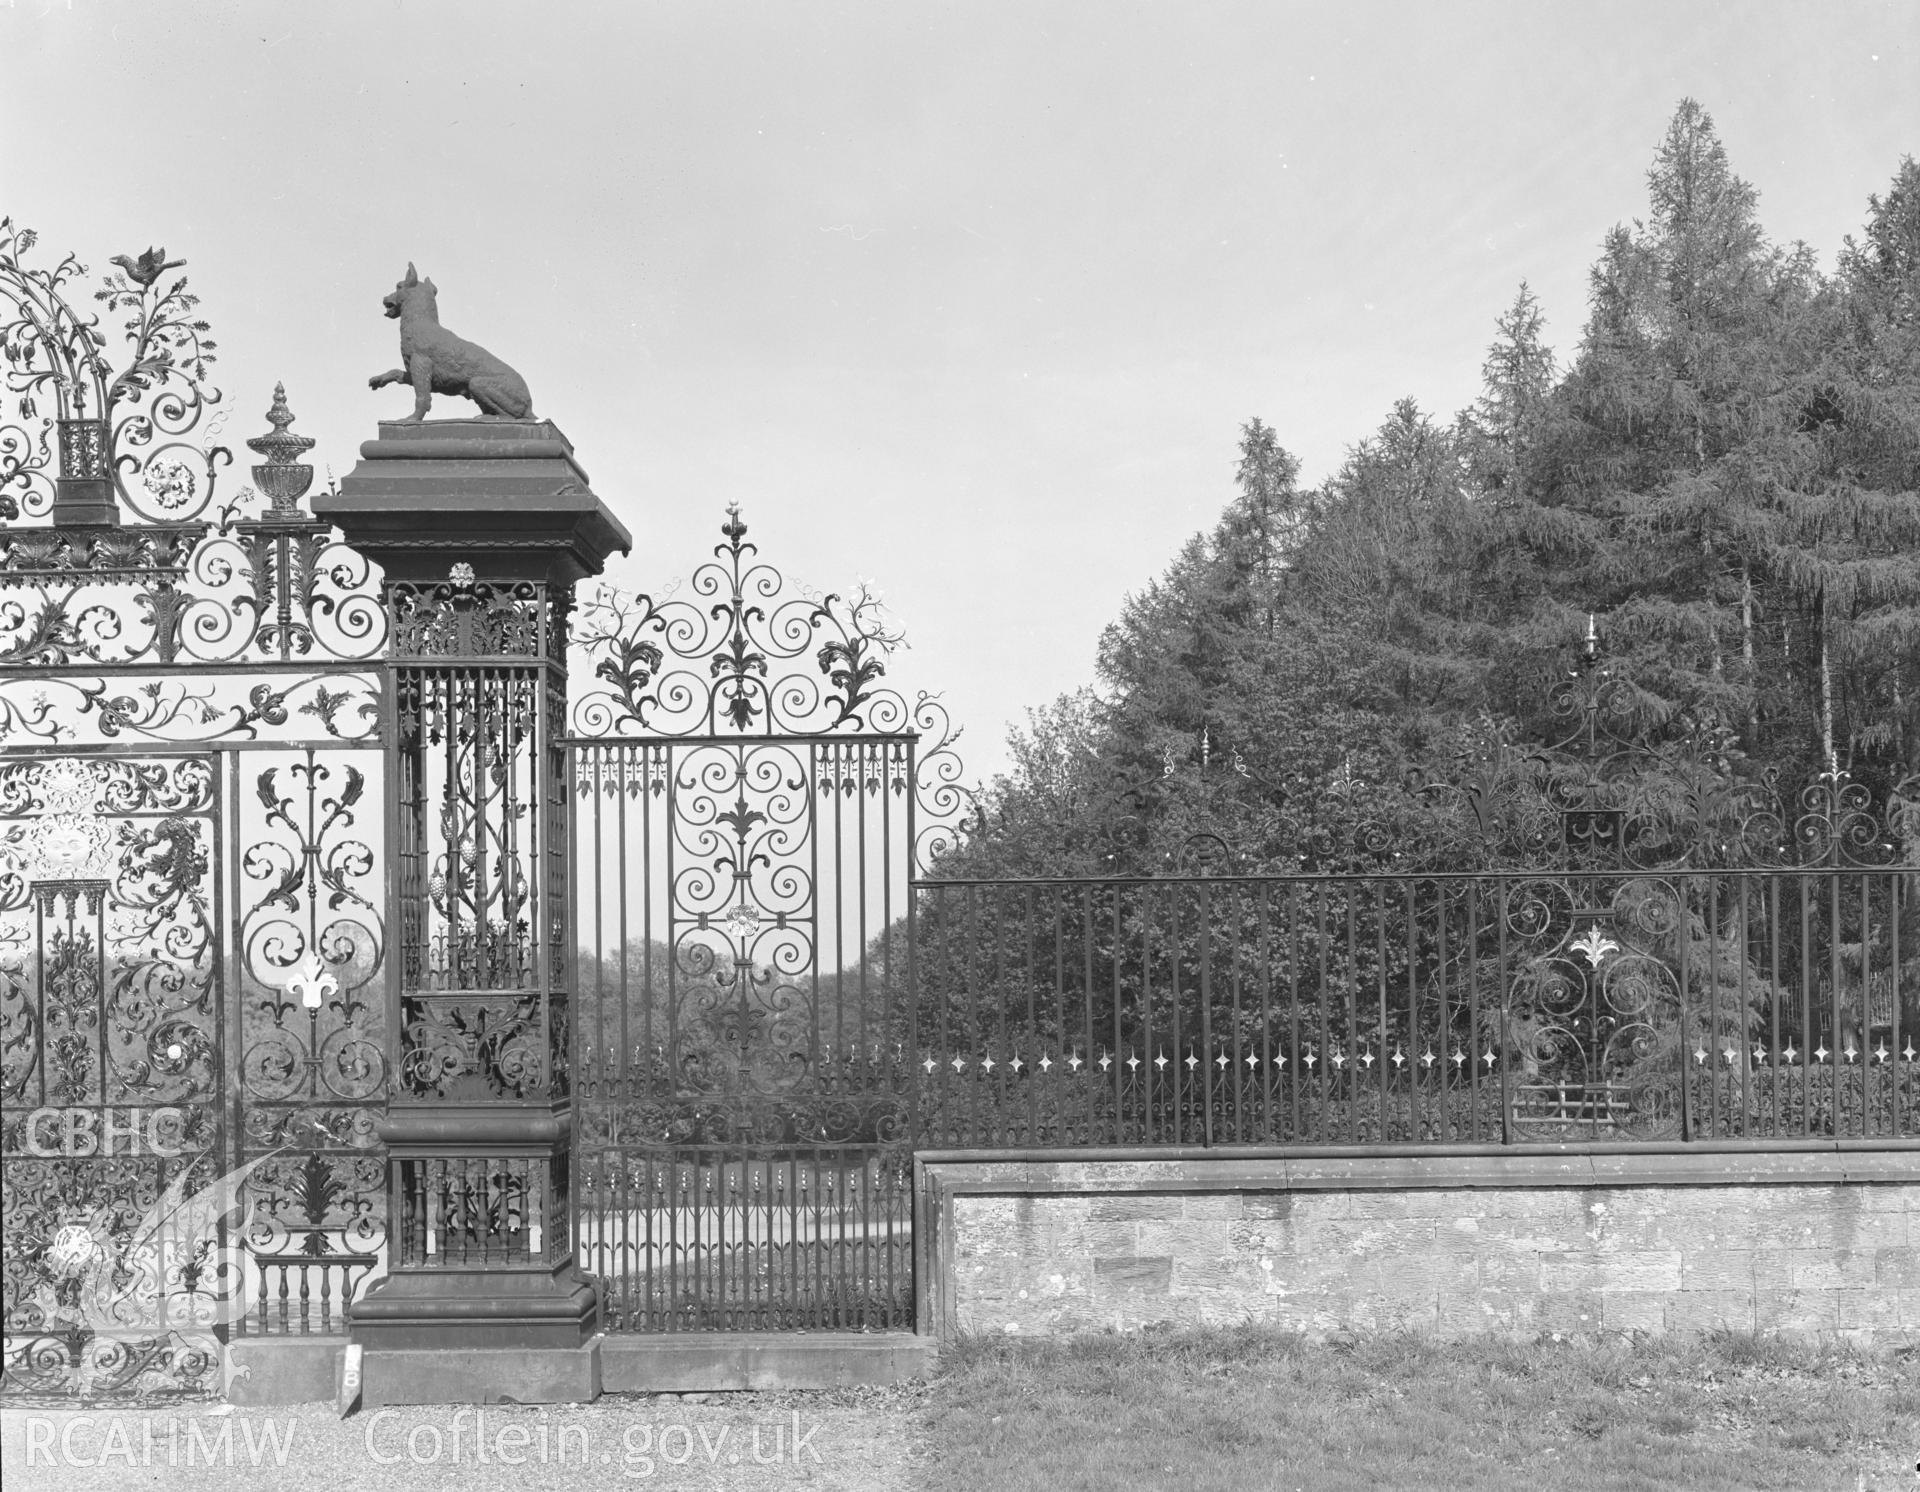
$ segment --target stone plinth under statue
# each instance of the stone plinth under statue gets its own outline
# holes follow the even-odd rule
[[[389,581],[441,581],[454,563],[467,563],[481,582],[531,580],[563,585],[600,572],[612,551],[631,552],[631,535],[593,492],[568,440],[552,422],[476,418],[423,422],[382,421],[379,438],[362,444],[360,461],[341,483],[340,490],[313,498],[314,515],[340,526],[355,549],[380,565]]]

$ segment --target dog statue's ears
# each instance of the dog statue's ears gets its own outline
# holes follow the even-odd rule
[[[405,278],[402,282],[403,285],[410,287],[417,285],[419,280],[414,264],[409,261]]]

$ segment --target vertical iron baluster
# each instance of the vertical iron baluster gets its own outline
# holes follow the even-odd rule
[[[982,1043],[978,972],[979,932],[979,887],[969,884],[965,890],[966,931],[965,950],[967,1005],[967,1025],[962,1033],[968,1050],[959,1057],[963,1067],[956,1070],[956,1077],[971,1062],[974,1074],[965,1085],[970,1145],[982,1145],[990,1142],[983,1130],[980,1108],[982,1095],[978,1067]]]
[[[1467,1038],[1463,1044],[1456,1038],[1453,1050],[1463,1053],[1467,1061],[1454,1063],[1453,1079],[1457,1085],[1464,1067],[1467,1076],[1468,1138],[1476,1142],[1482,1138],[1483,1120],[1477,1063],[1473,1055],[1481,1029],[1479,961],[1481,938],[1479,912],[1481,908],[1481,887],[1478,881],[1467,881],[1465,888],[1467,911],[1466,975],[1468,1000]],[[1453,1061],[1452,1053],[1447,1053],[1444,1060]]]
[[[1436,1139],[1444,1143],[1452,1139],[1451,1115],[1446,1077],[1447,1037],[1451,1030],[1452,1014],[1449,1007],[1448,961],[1449,881],[1437,880],[1433,883],[1435,892],[1436,986],[1436,1015],[1433,1036],[1426,1046],[1426,1052],[1432,1052],[1435,1043],[1440,1047],[1436,1063],[1426,1063],[1422,1054],[1421,1062],[1430,1080],[1437,1069],[1439,1082],[1431,1100],[1438,1110]]]
[[[1189,1086],[1198,1076],[1201,1099],[1201,1144],[1211,1146],[1215,1141],[1212,1089],[1207,1070],[1211,1063],[1212,1031],[1211,1015],[1212,1005],[1212,896],[1211,883],[1204,880],[1198,884],[1197,934],[1198,940],[1199,974],[1197,995],[1200,1021],[1199,1044],[1200,1063],[1196,1065],[1190,1060],[1193,1055],[1189,1034],[1187,1059],[1181,1059],[1176,1051],[1176,1066],[1187,1069]],[[1190,1090],[1187,1102],[1193,1102]]]
[[[826,747],[832,773],[831,857],[834,888],[833,922],[834,950],[833,969],[838,972],[834,982],[832,1033],[827,1061],[833,1064],[845,1049],[845,897],[845,846],[843,799],[847,771],[846,746],[836,744]]]
[[[1752,1033],[1753,1012],[1750,985],[1750,965],[1752,957],[1749,900],[1750,885],[1746,877],[1737,875],[1732,884],[1738,889],[1738,992],[1737,1009],[1738,1036],[1734,1043],[1738,1053],[1737,1059],[1729,1064],[1737,1076],[1740,1101],[1739,1113],[1733,1133],[1737,1137],[1751,1137],[1755,1129],[1752,1082],[1752,1061],[1748,1042]]]
[[[787,1287],[783,1325],[801,1317],[804,1295],[802,1284],[802,1227],[800,1210],[801,1186],[800,1154],[797,1145],[787,1153]]]
[[[1031,1048],[1039,1040],[1037,984],[1039,977],[1039,955],[1037,920],[1037,888],[1030,884],[1024,890],[1025,927],[1022,942],[1025,969],[1023,979],[1026,1013],[1024,1034],[1015,1038],[1008,1062],[1008,1082],[1010,1086],[1019,1080],[1021,1069],[1013,1066],[1014,1060],[1031,1063]],[[1037,1083],[1027,1079],[1027,1136],[1029,1144],[1040,1144]],[[1029,1045],[1029,1056],[1020,1059],[1019,1047],[1023,1042]]]
[[[874,1280],[872,1314],[878,1330],[896,1330],[898,1320],[894,1249],[894,1220],[896,1191],[894,1162],[884,1149],[875,1148],[869,1162],[870,1184],[874,1191],[870,1209],[874,1222],[868,1240],[869,1268]]]
[[[1242,1028],[1241,1011],[1242,950],[1244,943],[1242,932],[1241,883],[1234,882],[1229,885],[1231,1028],[1231,1051],[1225,1068],[1216,1060],[1212,1065],[1216,1071],[1222,1071],[1229,1080],[1222,1088],[1223,1100],[1227,1105],[1234,1143],[1246,1143],[1246,1104],[1240,1101],[1241,1089]]]
[[[1182,1124],[1183,1104],[1191,1098],[1182,1088],[1181,1046],[1186,1036],[1183,1019],[1183,999],[1181,983],[1180,894],[1182,887],[1176,882],[1167,887],[1168,926],[1167,947],[1167,991],[1169,1003],[1168,1022],[1172,1056],[1167,1058],[1164,1048],[1155,1052],[1156,1065],[1163,1077],[1170,1071],[1172,1075],[1169,1109],[1172,1121],[1172,1144],[1182,1144],[1185,1137]],[[1167,1065],[1159,1065],[1164,1058]]]
[[[619,1046],[613,1067],[615,1079],[605,1141],[612,1148],[604,1163],[618,1167],[621,1204],[619,1236],[622,1240],[620,1294],[623,1314],[631,1324],[634,1312],[633,1291],[639,1287],[641,1312],[651,1324],[651,1204],[639,1232],[649,1245],[642,1253],[627,1248],[636,1231],[631,1210],[632,1178],[627,1147],[642,1138],[629,1132],[623,1120],[624,1107],[638,1095],[650,1098],[652,981],[650,904],[642,908],[641,1018],[646,1062],[636,1067],[629,1020],[632,1002],[628,867],[628,806],[637,764],[640,779],[642,887],[647,886],[651,844],[648,830],[646,773],[649,747],[595,747],[597,756],[611,760],[615,770],[613,783],[616,919],[619,943],[615,970],[620,1013]],[[604,811],[604,807],[596,809],[596,822]]]
[[[637,759],[639,780],[641,892],[641,1006],[643,1065],[629,1077],[624,1096],[654,1096],[654,1010],[652,861],[653,856],[651,776],[658,756],[664,755],[665,747],[620,748],[622,765],[630,772]],[[632,902],[627,877],[627,815],[633,780],[624,772],[627,779],[620,787],[616,839],[619,856],[617,879],[622,947],[618,969],[623,1012],[631,1003],[628,908]],[[635,1056],[623,1027],[623,1063],[630,1068]]]
[[[739,1286],[737,1268],[730,1272],[735,1276],[730,1282],[729,1265],[741,1231],[740,1205],[737,1194],[735,1165],[744,1165],[737,1152],[731,1156],[725,1149],[715,1149],[711,1159],[712,1237],[708,1254],[712,1261],[715,1278],[714,1298],[719,1304],[722,1325],[731,1326],[744,1317],[744,1296],[736,1303]],[[743,970],[740,982],[746,982]]]
[[[1764,881],[1767,909],[1767,920],[1770,948],[1768,971],[1769,1000],[1768,1053],[1769,1084],[1772,1100],[1772,1120],[1768,1133],[1777,1139],[1782,1133],[1781,1111],[1780,1022],[1781,980],[1780,961],[1780,884],[1778,875],[1769,874]]]
[[[569,747],[565,757],[569,812],[568,842],[577,859],[584,841],[590,843],[590,874],[574,874],[575,896],[590,890],[593,946],[593,1021],[590,1035],[575,1021],[576,1102],[586,1111],[574,1119],[579,1142],[570,1147],[569,1162],[573,1169],[571,1190],[576,1208],[588,1205],[587,1231],[594,1263],[588,1267],[604,1270],[609,1229],[614,1225],[601,1198],[589,1190],[586,1169],[603,1115],[610,1121],[618,1111],[610,1091],[605,977],[604,822],[601,801],[607,754],[595,746]],[[579,832],[578,809],[583,786],[592,820],[591,836]],[[584,921],[576,907],[570,913],[570,926]],[[625,1005],[621,1002],[618,1019],[624,1023]],[[597,1064],[585,1058],[587,1053],[597,1054]],[[574,982],[577,991],[581,981],[577,969]]]
[[[1687,900],[1683,891],[1678,909],[1680,954],[1676,960],[1677,970],[1679,1024],[1680,1037],[1677,1055],[1679,1074],[1681,1140],[1691,1140],[1697,1137],[1698,1121],[1694,1086],[1688,1065],[1691,1049],[1689,1043],[1689,992],[1690,937],[1687,925]],[[1677,883],[1684,888],[1689,883],[1683,878]]]
[[[1510,1013],[1512,977],[1508,954],[1508,933],[1511,917],[1507,879],[1504,875],[1497,878],[1498,940],[1498,978],[1501,995],[1499,1014],[1499,1043],[1489,1042],[1488,1050],[1496,1053],[1502,1060],[1498,1061],[1502,1143],[1513,1144],[1513,1118],[1509,1074],[1511,1064],[1504,1050]],[[1684,1068],[1681,1074],[1684,1089]],[[1479,1055],[1473,1053],[1476,1064]]]
[[[460,908],[466,876],[459,845],[464,839],[466,827],[461,821],[460,798],[463,792],[458,754],[458,734],[454,722],[462,716],[457,682],[450,679],[444,683],[446,713],[442,722],[445,734],[444,791],[460,834],[450,837],[447,859],[444,919],[445,950],[437,988],[460,988],[465,982],[460,972]]]
[[[1417,900],[1415,883],[1410,877],[1405,883],[1405,913],[1407,925],[1407,1022],[1403,1063],[1395,1064],[1396,1072],[1404,1072],[1408,1079],[1409,1128],[1407,1137],[1410,1142],[1419,1142],[1422,1138],[1419,1092],[1419,1040],[1420,1022],[1418,1006],[1417,949]]]
[[[1048,1067],[1036,1067],[1034,1080],[1046,1079],[1046,1099],[1050,1107],[1049,1129],[1053,1143],[1063,1145],[1073,1143],[1061,1085],[1053,1083],[1049,1036],[1061,1047],[1061,1057],[1064,1064],[1066,1033],[1068,1028],[1063,903],[1068,888],[1058,884],[1049,887],[1052,905],[1055,1004],[1053,1029],[1039,1044],[1040,1060],[1048,1060]]]
[[[1345,995],[1345,1030],[1342,1038],[1344,1059],[1340,1070],[1349,1130],[1348,1138],[1356,1143],[1362,1139],[1360,1115],[1362,1100],[1358,1071],[1358,1042],[1359,1038],[1358,997],[1360,970],[1357,910],[1364,891],[1364,882],[1355,879],[1345,885],[1346,967],[1343,983]]]
[[[885,1329],[889,1324],[885,1315],[887,1295],[881,1292],[884,1275],[877,1254],[876,1203],[880,1201],[880,1150],[876,1147],[861,1152],[865,1157],[861,1172],[863,1226],[860,1243],[860,1263],[862,1296],[865,1320],[871,1329]]]
[[[1873,1078],[1874,1014],[1872,959],[1873,898],[1874,878],[1864,870],[1861,874],[1861,910],[1860,1031],[1861,1047],[1859,1061],[1862,1104],[1862,1135],[1870,1137],[1878,1132],[1877,1108]]]
[[[1720,1132],[1720,1087],[1716,1071],[1723,1053],[1717,1048],[1721,1038],[1720,1005],[1720,935],[1718,877],[1708,876],[1705,880],[1706,899],[1705,914],[1708,972],[1708,1034],[1702,1045],[1707,1051],[1705,1066],[1707,1111],[1705,1135],[1712,1137]],[[1680,926],[1683,943],[1683,963],[1687,957],[1686,945],[1690,940],[1685,904],[1682,905]]]
[[[1374,906],[1376,921],[1376,992],[1377,996],[1376,1027],[1376,1057],[1379,1069],[1378,1092],[1378,1139],[1382,1144],[1392,1139],[1389,1125],[1390,1075],[1393,1069],[1386,1049],[1389,1038],[1388,949],[1387,911],[1389,882],[1377,882],[1375,888]]]
[[[1814,1045],[1812,1005],[1812,914],[1809,897],[1809,876],[1803,873],[1796,875],[1800,916],[1800,984],[1801,1000],[1800,1023],[1800,1071],[1797,1086],[1800,1097],[1802,1136],[1810,1136],[1812,1132],[1813,1070],[1811,1055]]]
[[[1116,884],[1110,887],[1112,898],[1112,994],[1111,1009],[1113,1044],[1110,1059],[1115,1143],[1124,1142],[1126,1131],[1121,1054],[1123,1010],[1123,973],[1124,957],[1122,908],[1124,897],[1123,888]],[[1090,1050],[1089,1061],[1093,1060]]]
[[[869,1052],[869,965],[868,804],[869,788],[878,765],[875,758],[876,747],[871,743],[860,743],[854,747],[858,769],[856,801],[854,852],[857,866],[856,881],[856,911],[859,1006],[857,1011],[855,1040],[864,1055]]]
[[[1089,1064],[1093,1061],[1094,957],[1094,892],[1092,886],[1082,886],[1080,892],[1083,951],[1083,1052],[1075,1053]],[[1071,1080],[1086,1098],[1084,1144],[1096,1144],[1106,1137],[1105,1127],[1099,1122],[1098,1107],[1099,1088],[1091,1080],[1091,1071],[1083,1084],[1078,1065],[1069,1068]]]
[[[1288,1030],[1286,1078],[1290,1126],[1287,1139],[1297,1142],[1305,1138],[1300,1109],[1302,1083],[1299,996],[1299,882],[1290,878],[1286,885],[1287,898],[1285,955],[1287,972]]]
[[[808,1048],[807,1073],[817,1086],[825,1080],[821,1020],[822,996],[821,967],[824,947],[821,932],[820,845],[821,817],[818,806],[823,786],[827,793],[837,798],[832,767],[832,746],[811,742],[808,747],[808,764],[806,805],[809,894],[807,913],[810,938],[809,950],[809,974],[812,996],[808,1004]]]
[[[1829,956],[1828,1036],[1823,1040],[1830,1043],[1831,1071],[1827,1085],[1829,1089],[1832,1137],[1836,1139],[1844,1137],[1843,1092],[1839,1046],[1843,1021],[1843,974],[1841,950],[1843,921],[1842,877],[1831,871],[1827,877],[1829,908],[1827,936]]]
[[[1869,1056],[1867,1049],[1871,1042],[1872,1000],[1872,962],[1871,875],[1863,870],[1858,878],[1860,967],[1859,976],[1859,1024],[1860,1050],[1859,1060],[1860,1134],[1864,1137],[1872,1132],[1868,1079]],[[1849,1034],[1847,1046],[1852,1047],[1852,1038]]]
[[[1137,1059],[1140,1064],[1132,1069],[1137,1073],[1144,1072],[1146,1076],[1140,1092],[1143,1129],[1143,1138],[1150,1143],[1160,1143],[1161,1137],[1156,1118],[1154,1080],[1158,1069],[1154,1066],[1152,992],[1152,923],[1158,900],[1150,887],[1143,892],[1141,1009],[1142,1013],[1141,1051]]]
[[[1887,884],[1889,911],[1889,977],[1891,992],[1891,1027],[1889,1039],[1891,1050],[1887,1063],[1890,1088],[1890,1134],[1904,1135],[1903,1107],[1903,1086],[1912,1064],[1904,1055],[1905,1047],[1911,1044],[1911,1036],[1902,1042],[1902,1005],[1906,990],[1901,963],[1901,907],[1907,878],[1897,873],[1889,873]]]
[[[888,978],[897,998],[905,1002],[905,1072],[904,1095],[906,1122],[901,1137],[910,1153],[921,1141],[921,1087],[917,929],[918,899],[915,888],[917,855],[914,801],[916,796],[917,772],[913,742],[896,744],[902,777],[904,800],[904,839],[898,846],[899,860],[904,869],[901,904],[904,910],[904,980],[896,980],[889,955]],[[890,856],[895,851],[890,806],[884,831]],[[883,922],[891,929],[891,902],[883,911]],[[888,886],[892,887],[892,873],[889,869]]]
[[[1316,886],[1316,943],[1318,962],[1318,979],[1315,994],[1319,1017],[1320,1046],[1313,1056],[1319,1102],[1315,1118],[1313,1139],[1324,1140],[1334,1139],[1334,1121],[1332,1113],[1331,1050],[1331,992],[1329,908],[1330,884],[1323,882]]]
[[[1272,884],[1264,879],[1259,886],[1257,931],[1259,951],[1260,1045],[1259,1059],[1261,1064],[1259,1141],[1273,1144],[1281,1138],[1276,1129],[1274,1107],[1276,1075],[1273,1060],[1273,951]]]
[[[677,1148],[662,1158],[670,1167],[666,1224],[668,1235],[666,1254],[667,1263],[666,1306],[672,1329],[684,1329],[681,1295],[683,1253],[687,1246],[682,1227],[682,1208],[686,1206],[688,1221],[692,1219],[692,1206],[683,1199],[691,1189],[687,1184],[687,1158],[690,1152]]]
[[[664,857],[664,872],[661,887],[666,934],[664,952],[666,991],[664,1009],[666,1029],[662,1057],[660,1083],[664,1097],[677,1096],[679,1064],[679,977],[681,957],[679,935],[683,911],[676,892],[678,869],[678,837],[673,828],[679,819],[677,754],[671,742],[662,745],[664,783],[660,815]],[[672,1264],[677,1276],[679,1265],[677,1253]],[[676,1298],[674,1308],[677,1317],[679,1306]]]
[[[609,1279],[618,1305],[613,1308],[617,1325],[632,1330],[635,1323],[632,1299],[634,1276],[644,1265],[635,1247],[631,1195],[631,1169],[615,1120],[610,1120],[607,1147],[599,1156],[593,1183],[593,1206],[603,1211],[615,1211],[615,1219],[611,1231],[617,1242],[609,1248],[603,1237],[602,1254],[588,1265],[589,1271]]]
[[[830,1190],[831,1172],[824,1166],[821,1150],[815,1146],[809,1159],[812,1184],[813,1286],[811,1316],[815,1327],[824,1328],[833,1325],[830,1315],[829,1274],[826,1254],[830,1245],[827,1234],[826,1202],[822,1194]]]
[[[988,904],[992,925],[992,949],[993,1031],[985,1058],[995,1064],[989,1069],[981,1057],[975,1058],[986,1074],[986,1100],[994,1121],[996,1143],[1010,1143],[1016,1121],[1012,1113],[1012,1096],[1006,1089],[1007,1054],[1011,1016],[1008,981],[1009,944],[1015,919],[1009,905],[1020,887],[1004,887]]]

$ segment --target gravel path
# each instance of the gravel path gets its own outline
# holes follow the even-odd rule
[[[690,1396],[608,1396],[591,1405],[400,1408],[359,1412],[343,1422],[328,1404],[246,1409],[202,1404],[98,1411],[10,1409],[0,1415],[0,1469],[8,1492],[185,1492],[331,1492],[363,1487],[399,1492],[458,1487],[461,1492],[527,1492],[634,1485],[753,1492],[800,1488],[854,1492],[906,1492],[914,1459],[909,1420],[923,1387],[899,1389]]]

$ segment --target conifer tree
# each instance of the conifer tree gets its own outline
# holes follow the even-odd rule
[[[1814,722],[1821,767],[1866,774],[1884,789],[1920,767],[1920,492],[1920,168],[1907,158],[1885,198],[1871,197],[1863,243],[1848,239],[1836,277],[1798,307],[1800,353],[1778,401],[1781,422],[1791,429],[1781,460],[1794,476],[1777,494],[1781,517],[1771,564],[1787,596],[1782,634],[1803,639],[1788,672],[1802,707],[1795,713]]]
[[[1590,314],[1567,376],[1558,382],[1538,303],[1524,284],[1497,322],[1478,400],[1447,426],[1403,400],[1319,491],[1304,491],[1275,431],[1257,418],[1242,427],[1233,499],[1123,611],[1100,640],[1099,688],[1036,713],[1015,742],[1015,769],[994,791],[996,834],[1024,835],[1023,872],[1152,873],[1194,832],[1220,833],[1244,852],[1243,870],[1297,868],[1303,843],[1338,835],[1340,815],[1381,812],[1403,770],[1446,777],[1451,753],[1507,735],[1540,746],[1566,733],[1546,704],[1594,613],[1606,668],[1632,683],[1669,740],[1736,737],[1709,769],[1751,779],[1772,770],[1789,796],[1823,770],[1848,769],[1879,793],[1920,767],[1920,169],[1907,160],[1828,279],[1804,248],[1774,248],[1705,111],[1688,99],[1677,109],[1648,170],[1648,215],[1609,233],[1592,274]],[[1408,846],[1445,847],[1448,825],[1411,822],[1399,802]],[[1380,787],[1371,805],[1326,789],[1334,782]],[[1667,796],[1684,810],[1680,775]]]
[[[1470,484],[1485,500],[1510,507],[1526,498],[1528,464],[1548,419],[1555,380],[1554,356],[1543,340],[1544,317],[1529,286],[1523,281],[1511,306],[1497,319],[1497,335],[1482,365],[1483,392],[1457,422]]]
[[[1564,499],[1600,520],[1604,537],[1563,588],[1600,614],[1614,665],[1644,690],[1653,709],[1752,731],[1762,662],[1755,641],[1755,589],[1771,540],[1762,489],[1777,474],[1755,466],[1767,453],[1754,436],[1769,394],[1781,384],[1780,349],[1772,332],[1778,300],[1800,293],[1801,266],[1772,249],[1758,226],[1753,188],[1734,175],[1707,113],[1685,99],[1671,122],[1648,174],[1650,216],[1609,234],[1592,277],[1591,315],[1563,396],[1576,429],[1561,450],[1556,479],[1570,488]]]

